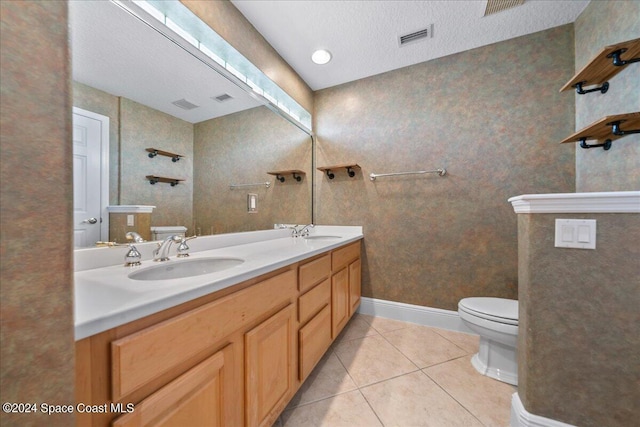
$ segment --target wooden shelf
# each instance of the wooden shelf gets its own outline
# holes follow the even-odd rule
[[[186,181],[183,179],[172,178],[166,177],[162,177],[151,175],[147,175],[146,178],[149,182],[153,185],[159,182],[165,183],[169,183],[172,187],[178,185],[180,181]]]
[[[580,142],[584,149],[587,140],[609,141],[608,145],[610,146],[610,142],[632,133],[638,133],[640,130],[640,112],[622,114],[614,115],[604,117],[564,139],[559,143]],[[614,133],[616,130],[616,122],[619,126],[619,133]]]
[[[332,172],[338,169],[346,169],[349,177],[354,177],[355,173],[354,169],[360,169],[360,166],[357,164],[337,164],[339,165],[334,165],[319,167],[316,168],[321,171],[326,173],[329,179],[334,179],[335,174]]]
[[[295,180],[299,182],[301,181],[303,176],[307,174],[304,171],[300,170],[282,170],[280,171],[272,171],[266,172],[270,175],[274,175],[278,181],[283,182],[285,181],[285,175],[292,175]]]
[[[640,57],[640,39],[636,39],[603,48],[600,52],[567,83],[560,89],[560,92],[572,89],[581,82],[583,86],[601,85],[607,82],[618,73],[624,69],[628,64],[617,66],[613,64],[612,54],[622,49],[627,49],[620,56],[623,61],[635,59]]]
[[[159,155],[169,157],[171,158],[173,162],[176,162],[180,160],[180,158],[185,157],[185,156],[178,154],[161,150],[154,148],[146,148],[146,151],[150,153],[147,155],[151,158],[157,157],[155,156]]]

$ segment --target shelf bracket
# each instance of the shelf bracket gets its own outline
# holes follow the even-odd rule
[[[583,137],[585,138],[580,138],[580,147],[584,149],[603,147],[603,151],[604,149],[605,151],[610,149],[612,145],[612,140],[608,139],[603,143],[602,144],[598,144],[590,145],[586,144],[587,137]]]
[[[355,171],[349,166],[347,167],[346,168],[348,176],[353,178],[355,175]]]
[[[621,136],[640,133],[640,129],[632,130],[623,130],[620,128],[620,124],[624,121],[614,121],[606,124],[612,126],[612,133],[617,136]]]
[[[576,88],[576,93],[581,95],[593,92],[599,91],[603,94],[607,92],[609,87],[609,83],[608,82],[604,82],[600,87],[589,89],[587,90],[583,89],[583,84],[586,82],[582,81],[584,82],[579,82],[574,85],[575,90]]]
[[[628,50],[627,48],[623,48],[618,50],[617,50],[607,55],[608,58],[612,58],[612,62],[614,66],[623,66],[631,63],[640,62],[640,58],[634,58],[626,60],[622,60],[620,56],[622,56],[620,55]]]

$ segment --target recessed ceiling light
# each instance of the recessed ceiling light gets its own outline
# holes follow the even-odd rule
[[[328,63],[331,60],[332,56],[330,52],[327,50],[321,49],[319,50],[318,50],[313,53],[311,58],[314,63],[321,65]]]

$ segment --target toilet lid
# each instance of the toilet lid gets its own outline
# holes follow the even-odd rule
[[[514,325],[518,325],[518,301],[509,299],[489,297],[473,297],[462,299],[458,304],[460,309],[472,315],[489,320],[502,323]]]

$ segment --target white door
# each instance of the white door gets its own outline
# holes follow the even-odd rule
[[[103,194],[104,190],[108,192],[108,181],[105,186],[104,179],[108,180],[108,145],[108,138],[109,118],[73,107],[73,154],[74,200],[74,246],[78,248],[94,246],[97,241],[109,239],[104,233],[103,220],[106,220],[106,204],[104,200],[108,200],[108,195]],[[106,172],[102,169],[106,168]]]

